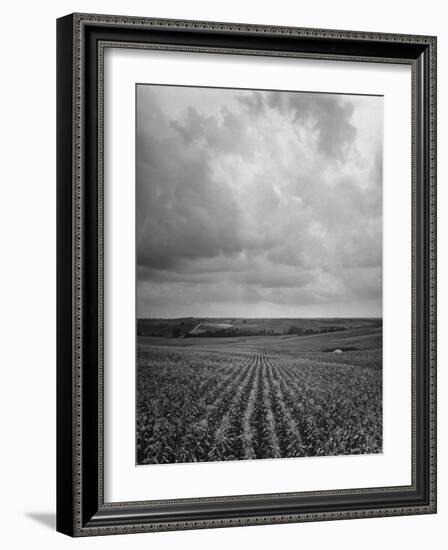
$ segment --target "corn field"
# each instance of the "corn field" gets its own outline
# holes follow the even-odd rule
[[[382,452],[382,393],[381,370],[372,358],[365,363],[354,366],[338,362],[300,357],[294,354],[259,350],[239,352],[196,350],[178,350],[171,348],[139,346],[137,382],[137,464],[172,463],[289,457],[340,455]]]

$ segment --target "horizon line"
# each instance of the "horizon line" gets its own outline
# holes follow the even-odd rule
[[[233,316],[229,315],[223,316],[194,316],[189,316],[167,317],[136,317],[137,320],[144,319],[170,320],[181,319],[251,319],[283,319],[287,320],[302,319],[383,319],[383,316],[350,316],[352,315],[344,316],[307,316],[283,317],[255,316]]]

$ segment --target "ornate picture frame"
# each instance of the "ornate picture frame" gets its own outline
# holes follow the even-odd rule
[[[436,513],[436,37],[362,32],[84,14],[72,14],[57,20],[57,299],[57,530],[71,536],[85,536],[235,526]],[[104,408],[105,366],[104,317],[107,313],[104,290],[104,192],[104,51],[109,47],[254,56],[405,65],[410,66],[412,77],[411,147],[412,199],[412,236],[412,355],[409,360],[412,377],[411,402],[412,406],[411,485],[372,487],[197,497],[156,500],[149,493],[146,500],[107,502],[104,495]]]

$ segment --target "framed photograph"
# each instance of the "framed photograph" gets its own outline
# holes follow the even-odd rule
[[[73,14],[57,20],[58,359],[57,530],[72,536],[80,536],[436,513],[436,37],[83,14]]]

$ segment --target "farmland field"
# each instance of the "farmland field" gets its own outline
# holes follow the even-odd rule
[[[338,455],[377,453],[382,452],[382,361],[381,328],[379,323],[346,323],[343,331],[300,335],[281,334],[246,337],[210,338],[202,337],[180,338],[139,336],[137,349],[137,464],[143,464]],[[189,329],[199,326],[191,321]],[[224,320],[219,326],[227,328]]]

